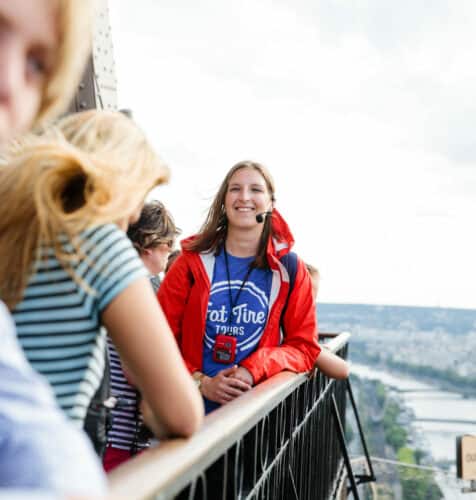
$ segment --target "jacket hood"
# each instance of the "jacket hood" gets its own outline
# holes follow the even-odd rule
[[[286,221],[277,209],[273,209],[271,220],[272,227],[274,236],[268,241],[268,248],[267,250],[268,254],[275,254],[278,258],[289,252],[292,248],[294,244],[294,238],[290,229]]]
[[[197,234],[190,236],[181,240],[180,241],[180,247],[182,252],[186,252],[189,251],[184,248],[189,242],[190,242],[197,238]]]

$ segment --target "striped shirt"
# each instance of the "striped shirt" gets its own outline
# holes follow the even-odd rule
[[[138,429],[142,422],[142,418],[138,408],[138,392],[133,386],[129,384],[124,374],[119,356],[110,338],[108,338],[107,344],[110,363],[110,384],[111,396],[115,396],[120,404],[111,410],[112,424],[107,437],[109,445],[115,448],[130,451],[142,450],[150,446],[150,440],[140,440],[138,434]],[[154,276],[149,278],[156,293],[160,285],[160,280]]]
[[[111,411],[112,424],[107,436],[107,441],[108,445],[119,449],[131,451],[147,448],[150,444],[149,442],[139,442],[138,436],[138,432],[142,419],[139,410],[138,392],[126,379],[123,372],[120,358],[111,340],[108,337],[108,351],[110,363],[110,386],[111,396],[117,397],[118,403]]]
[[[100,324],[100,315],[110,302],[133,282],[147,273],[136,251],[123,231],[112,223],[86,230],[81,237],[81,250],[84,255],[75,266],[76,274],[89,288],[77,283],[63,268],[56,258],[52,249],[42,251],[43,257],[35,262],[35,272],[30,278],[22,301],[16,307],[13,312],[18,334],[18,338],[28,360],[34,369],[45,377],[52,387],[59,406],[81,427],[89,404],[101,381],[104,369],[105,333]],[[65,250],[71,250],[71,245],[65,244]]]

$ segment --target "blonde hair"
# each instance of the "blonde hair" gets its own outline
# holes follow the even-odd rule
[[[168,170],[151,148],[141,130],[128,118],[120,113],[92,110],[64,117],[51,129],[40,136],[28,136],[7,153],[0,173],[0,296],[11,309],[21,300],[30,275],[34,272],[32,266],[41,253],[41,247],[52,247],[59,262],[77,282],[82,282],[75,276],[74,265],[82,257],[80,249],[82,231],[93,226],[126,220],[141,206],[147,193],[155,186],[168,180]],[[65,250],[65,241],[71,244],[72,250]]]
[[[217,255],[225,242],[227,234],[227,219],[225,211],[225,199],[229,184],[232,177],[236,172],[244,168],[250,168],[256,170],[264,179],[270,196],[272,201],[275,202],[275,185],[270,173],[265,166],[257,162],[251,161],[241,161],[233,166],[226,175],[214,199],[207,215],[206,219],[197,236],[184,246],[187,250],[198,252],[213,252]],[[267,266],[266,254],[267,244],[270,236],[274,236],[270,217],[266,217],[257,255],[254,264],[257,267],[263,268]]]
[[[59,32],[58,48],[55,63],[44,87],[41,104],[36,117],[35,124],[41,124],[53,118],[65,110],[72,100],[85,67],[86,62],[92,46],[92,28],[94,12],[94,0],[55,0],[57,4],[57,9]]]

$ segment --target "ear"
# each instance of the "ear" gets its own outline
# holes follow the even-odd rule
[[[150,248],[145,248],[147,249],[143,249],[142,254],[142,256],[150,256],[152,252]]]

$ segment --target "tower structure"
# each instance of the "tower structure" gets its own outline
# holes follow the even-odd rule
[[[117,83],[114,60],[112,34],[108,4],[108,0],[97,0],[96,7],[93,37],[93,46],[92,53],[88,61],[85,71],[69,109],[70,112],[81,111],[88,109],[95,108],[113,110],[117,110]]]

